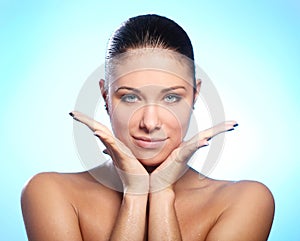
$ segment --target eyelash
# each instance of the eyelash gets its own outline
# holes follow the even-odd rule
[[[162,99],[169,104],[175,103],[180,101],[183,98],[180,95],[176,94],[169,94],[167,95]],[[121,96],[121,101],[128,103],[134,103],[140,100],[140,99],[137,95],[133,94],[123,94],[125,95]],[[167,98],[172,98],[172,100],[167,100]]]
[[[129,103],[133,103],[139,100],[140,100],[139,97],[134,94],[124,94],[121,98],[122,101],[125,102]],[[135,98],[135,100],[129,100],[129,98]]]
[[[165,96],[164,99],[167,103],[174,103],[178,102],[183,98],[177,94],[169,94]],[[174,100],[170,101],[165,100],[169,97],[174,98],[172,99]]]

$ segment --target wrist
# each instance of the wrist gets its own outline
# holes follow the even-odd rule
[[[143,194],[137,194],[139,195],[135,194],[127,193],[123,193],[123,202],[131,203],[132,202],[145,200],[145,199],[147,200],[149,195],[147,194],[149,193]]]
[[[170,163],[166,166],[165,167],[156,169],[150,176],[150,188],[149,193],[155,192],[159,192],[166,189],[172,189],[177,180],[182,177],[189,168],[186,164],[181,162],[176,161],[172,161],[174,162]]]
[[[122,204],[123,205],[134,208],[145,206],[147,205],[148,199],[148,194],[138,194],[140,195],[124,193],[123,197]]]
[[[148,174],[133,174],[122,170],[116,167],[115,167],[122,182],[123,186],[123,192],[124,194],[133,195],[148,195],[149,191],[149,182],[150,182]]]
[[[150,201],[154,199],[160,202],[166,203],[166,202],[170,203],[174,203],[175,199],[175,193],[173,187],[173,185],[170,186],[159,191],[153,192],[150,193],[149,196]]]

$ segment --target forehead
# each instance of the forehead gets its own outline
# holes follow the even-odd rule
[[[124,86],[133,88],[142,89],[156,89],[152,87],[163,88],[171,88],[175,86],[179,87],[180,86],[186,89],[193,89],[193,82],[190,80],[186,80],[178,76],[168,72],[160,70],[145,69],[143,70],[137,70],[122,76],[112,81],[110,86],[114,89]]]
[[[193,61],[183,55],[178,53],[174,51],[163,49],[135,49],[127,52],[123,54],[117,56],[107,61],[106,66],[106,81],[111,85],[114,81],[122,79],[127,79],[130,77],[134,80],[133,76],[141,80],[145,81],[149,79],[147,74],[151,75],[152,79],[166,80],[165,81],[173,79],[174,80],[180,79],[190,84],[193,84],[194,76],[193,66],[194,67]]]

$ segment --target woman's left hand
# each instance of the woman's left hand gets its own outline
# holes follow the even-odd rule
[[[179,147],[172,151],[172,152],[166,160],[151,173],[150,178],[150,192],[156,192],[164,189],[171,186],[185,173],[188,168],[187,163],[191,156],[200,148],[208,145],[208,141],[215,136],[221,133],[229,131],[234,129],[237,125],[237,121],[226,121],[206,130],[202,131],[189,140],[181,143]]]

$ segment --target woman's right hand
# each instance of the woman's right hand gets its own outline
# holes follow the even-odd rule
[[[152,172],[150,179],[150,191],[151,193],[163,190],[168,187],[171,187],[189,168],[187,163],[191,156],[200,148],[208,145],[208,141],[210,140],[218,134],[233,130],[238,125],[236,121],[226,121],[221,123],[210,128],[200,132],[190,139],[190,140],[182,142],[178,148],[174,149],[165,161]]]
[[[74,111],[70,113],[74,120],[78,121],[84,124],[88,127],[93,131],[95,136],[97,136],[106,147],[105,153],[111,156],[112,160],[121,179],[123,184],[124,193],[133,194],[144,194],[148,193],[149,189],[149,175],[145,168],[141,164],[132,153],[129,148],[113,135],[111,131],[105,126],[80,112]]]

